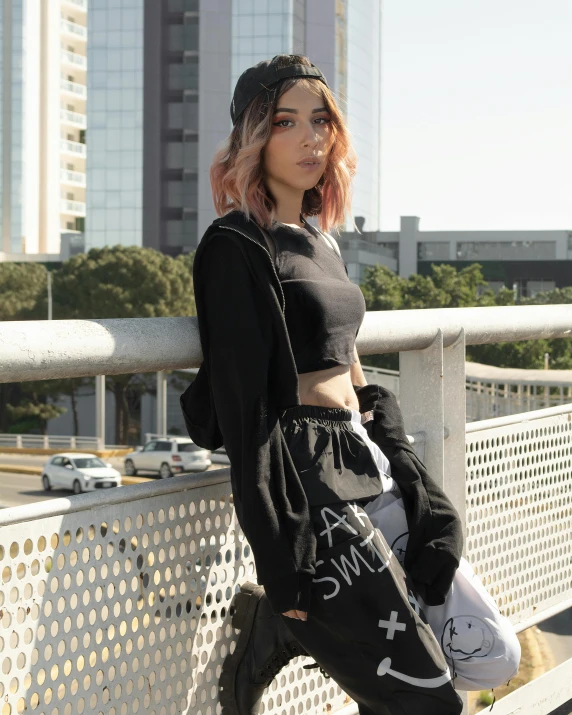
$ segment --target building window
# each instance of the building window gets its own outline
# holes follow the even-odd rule
[[[556,260],[556,241],[497,241],[495,242],[457,242],[456,260]]]
[[[449,242],[419,242],[417,245],[417,259],[422,261],[435,260],[449,260],[450,256],[449,250],[450,246]]]
[[[166,242],[168,246],[180,246],[182,239],[182,232],[183,222],[179,220],[166,220]]]
[[[184,33],[184,50],[189,51],[199,51],[199,18],[196,16],[185,16]]]
[[[166,149],[166,169],[183,169],[183,146],[182,142],[168,142]]]
[[[183,129],[183,106],[182,102],[170,102],[168,105],[168,129]]]
[[[556,284],[554,280],[546,279],[539,279],[537,280],[530,280],[526,281],[526,297],[532,298],[538,293],[551,291],[556,288]]]
[[[167,181],[167,206],[170,208],[181,208],[183,205],[183,182],[179,181]]]

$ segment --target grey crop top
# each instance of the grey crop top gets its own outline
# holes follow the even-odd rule
[[[292,226],[275,221],[268,232],[276,248],[275,266],[285,297],[285,319],[298,374],[325,369],[338,365],[349,365],[356,362],[354,354],[355,340],[364,318],[366,307],[361,289],[349,279],[345,262],[326,236],[305,221],[307,229]]]

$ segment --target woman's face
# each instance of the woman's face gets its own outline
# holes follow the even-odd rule
[[[267,182],[273,193],[289,188],[304,191],[312,188],[318,183],[326,168],[328,155],[332,144],[332,131],[330,114],[326,109],[322,99],[308,90],[296,84],[279,98],[272,122],[271,134],[263,152],[263,166]],[[306,156],[314,156],[319,164],[310,168],[306,168],[298,164]]]

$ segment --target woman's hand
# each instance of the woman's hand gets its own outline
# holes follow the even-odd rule
[[[306,612],[293,609],[282,614],[282,615],[297,619],[303,620],[306,621],[307,619],[307,612]]]

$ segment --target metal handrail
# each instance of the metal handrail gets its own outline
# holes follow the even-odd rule
[[[202,358],[197,317],[166,317],[105,320],[10,321],[0,324],[0,340],[2,347],[0,358],[0,382],[8,382],[112,374],[150,372],[201,366]],[[356,343],[359,355],[427,349],[441,333],[444,347],[453,345],[464,328],[467,345],[546,338],[572,337],[572,305],[551,305],[547,306],[515,306],[366,312]]]

